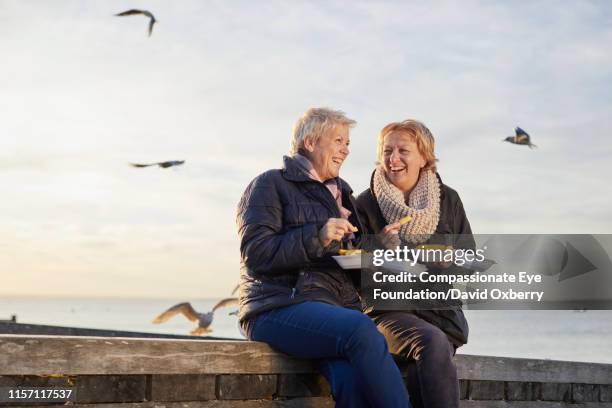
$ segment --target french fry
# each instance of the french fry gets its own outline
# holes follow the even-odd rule
[[[421,244],[423,245],[419,245],[415,248],[419,249],[424,250],[446,250],[451,248],[453,248],[446,245],[434,244]]]
[[[411,221],[412,219],[412,217],[408,215],[402,218],[398,221],[401,224],[399,225],[403,225]]]
[[[361,254],[363,251],[360,249],[339,249],[338,253],[342,256],[350,255]]]

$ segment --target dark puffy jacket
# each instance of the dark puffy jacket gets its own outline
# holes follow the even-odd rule
[[[337,242],[324,249],[318,238],[318,232],[330,218],[340,218],[340,212],[333,196],[324,184],[313,180],[299,167],[293,158],[284,157],[284,168],[267,171],[254,179],[248,186],[239,203],[237,219],[241,253],[240,302],[239,320],[244,321],[262,312],[308,300],[316,300],[339,306],[357,309],[361,308],[359,297],[350,274],[360,273],[342,270],[330,256],[336,255],[340,246]],[[361,231],[362,226],[358,218],[355,201],[347,183],[340,179],[344,207],[352,212],[349,221]]]
[[[441,186],[440,218],[434,235],[461,234],[456,237],[459,242],[454,243],[455,248],[462,248],[466,249],[475,247],[472,231],[460,198],[456,191],[442,183],[439,175],[437,175]],[[468,339],[469,328],[462,309],[458,306],[453,308],[436,310],[419,310],[407,311],[416,315],[441,329],[456,347],[466,344]],[[360,218],[364,225],[364,233],[371,234],[379,233],[387,224],[378,204],[372,186],[360,194],[357,199],[357,204]],[[447,270],[442,270],[441,273],[453,273],[456,267],[452,266]],[[426,243],[440,243],[431,241],[436,238],[434,236]],[[460,273],[466,273],[466,270],[460,269]]]

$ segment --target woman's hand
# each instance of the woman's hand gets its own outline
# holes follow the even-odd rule
[[[398,235],[401,227],[402,226],[399,221],[394,223],[386,225],[383,229],[379,234],[379,238],[384,247],[388,249],[394,249],[400,245],[401,243],[400,239]]]
[[[430,263],[432,266],[440,269],[446,269],[453,265],[453,262],[444,262],[441,260],[438,262],[434,262]],[[445,251],[450,250],[454,250],[454,247],[452,246],[446,246],[446,247]]]
[[[357,230],[359,229],[352,225],[348,220],[341,218],[330,218],[324,226],[320,229],[318,236],[321,243],[324,248],[330,245],[333,240],[341,241],[344,235],[359,231]]]

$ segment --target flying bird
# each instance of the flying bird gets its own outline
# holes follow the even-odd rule
[[[176,304],[158,316],[153,321],[153,323],[158,324],[162,323],[168,320],[178,314],[182,314],[191,321],[198,321],[198,327],[190,332],[191,335],[201,335],[212,332],[210,325],[212,324],[215,311],[220,308],[230,306],[238,303],[238,299],[234,297],[223,299],[216,304],[211,311],[204,313],[199,313],[187,302]]]
[[[145,16],[149,18],[150,19],[148,29],[148,36],[150,37],[152,33],[153,27],[154,25],[157,21],[151,12],[144,10],[135,9],[131,9],[117,14],[114,15],[117,16],[128,16],[140,14]]]
[[[181,165],[185,163],[185,160],[175,160],[171,161],[168,161],[153,163],[148,164],[130,163],[131,166],[139,168],[147,167],[156,165],[162,168],[168,168],[173,166],[177,166]]]
[[[522,145],[526,145],[533,149],[536,145],[531,143],[529,134],[525,131],[519,127],[515,127],[515,136],[509,136],[502,140],[515,144]]]

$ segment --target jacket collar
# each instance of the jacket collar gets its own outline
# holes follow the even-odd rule
[[[283,156],[283,167],[281,170],[282,176],[286,179],[290,181],[297,182],[317,182],[310,178],[310,177],[296,161],[295,159],[289,156]],[[353,191],[348,184],[342,179],[338,177],[337,180],[338,180],[343,193],[344,194],[352,194]]]

